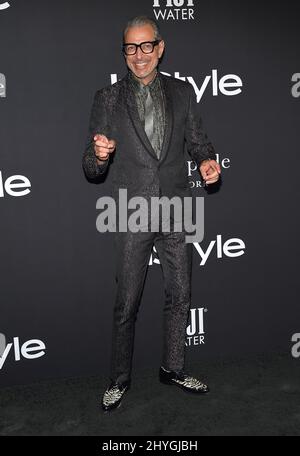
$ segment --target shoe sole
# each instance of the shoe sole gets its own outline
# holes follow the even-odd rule
[[[208,389],[203,391],[188,389],[182,385],[178,384],[174,382],[171,382],[159,379],[162,384],[176,386],[181,389],[185,392],[189,394],[206,394],[210,392],[210,390]]]
[[[118,404],[119,405],[106,409],[102,407],[102,410],[104,414],[111,413],[117,410],[121,405],[122,401]]]

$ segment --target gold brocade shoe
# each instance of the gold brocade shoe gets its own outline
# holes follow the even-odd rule
[[[180,372],[172,371],[168,371],[161,366],[159,372],[159,378],[160,382],[169,385],[175,385],[181,388],[187,392],[194,393],[205,393],[209,392],[209,388],[204,383],[181,370]]]

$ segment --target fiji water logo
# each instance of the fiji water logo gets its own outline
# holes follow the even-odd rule
[[[156,19],[169,20],[194,20],[194,0],[153,0],[153,11]]]
[[[209,309],[202,307],[200,308],[194,308],[190,309],[190,323],[186,330],[186,337],[185,344],[186,346],[197,345],[201,345],[205,343],[204,316]]]

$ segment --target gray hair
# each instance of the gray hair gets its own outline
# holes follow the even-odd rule
[[[149,17],[144,15],[140,15],[133,18],[128,21],[126,26],[123,31],[123,41],[126,34],[129,28],[134,27],[146,25],[148,24],[151,25],[154,31],[154,39],[157,40],[161,40],[162,38],[159,27],[158,22],[153,19]]]

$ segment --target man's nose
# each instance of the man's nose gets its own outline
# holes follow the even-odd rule
[[[136,58],[139,60],[143,58],[144,54],[141,49],[141,48],[138,47],[137,50],[136,54]]]

